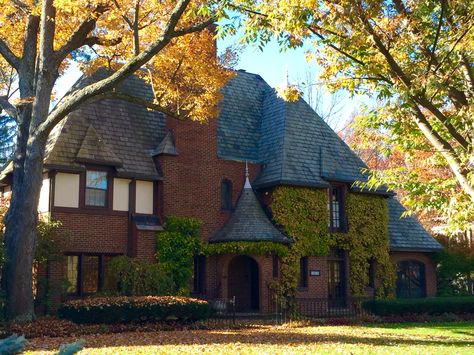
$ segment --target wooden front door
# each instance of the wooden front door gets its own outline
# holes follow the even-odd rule
[[[345,307],[345,275],[344,270],[345,266],[344,261],[340,260],[328,260],[328,266],[329,276],[328,291],[329,307],[334,308]]]
[[[241,255],[234,258],[230,261],[228,271],[228,297],[230,298],[235,297],[236,303],[236,311],[243,312],[258,311],[259,307],[259,283],[258,266],[255,260],[248,256]]]

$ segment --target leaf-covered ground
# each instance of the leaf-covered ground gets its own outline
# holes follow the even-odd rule
[[[86,347],[79,354],[197,354],[201,353],[214,354],[309,354],[313,353],[326,354],[474,354],[474,322],[454,322],[450,323],[420,324],[403,324],[352,326],[264,326],[232,330],[201,330],[146,332],[133,332],[114,334],[89,335],[83,337]],[[71,342],[78,339],[70,338],[37,338],[29,341],[27,354],[48,354],[53,349],[57,349],[61,343]]]

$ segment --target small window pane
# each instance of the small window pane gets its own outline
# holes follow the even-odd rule
[[[102,190],[86,189],[85,204],[88,206],[95,206],[104,207],[106,204],[106,199],[107,195],[106,191]]]
[[[77,293],[78,291],[78,273],[79,269],[78,267],[79,257],[77,256],[67,256],[67,279],[69,283],[67,291],[69,293]]]
[[[84,294],[94,293],[98,291],[99,287],[99,256],[83,256],[82,267],[82,278],[83,276],[82,285],[82,290]]]
[[[192,293],[196,293],[198,294],[203,292],[204,290],[204,284],[205,262],[205,257],[203,256],[195,256],[193,261],[194,265],[193,264],[194,270],[193,269],[192,288]]]
[[[106,190],[107,188],[107,172],[101,171],[87,171],[86,182],[86,187],[91,188]]]
[[[342,202],[343,196],[343,189],[344,188],[341,186],[330,188],[331,195],[330,193],[330,198],[328,202],[329,220],[329,227],[334,230],[341,230],[343,226],[342,206],[343,200]]]
[[[300,287],[304,288],[308,286],[308,259],[307,257],[304,257],[300,258],[300,269],[299,282],[298,287]]]
[[[85,205],[90,206],[105,207],[107,199],[107,172],[99,171],[87,171],[86,178]]]
[[[230,181],[229,180],[225,180],[221,182],[221,209],[224,210],[232,210],[232,185]]]
[[[272,266],[272,275],[275,279],[276,278],[279,276],[279,259],[277,255],[273,255]]]

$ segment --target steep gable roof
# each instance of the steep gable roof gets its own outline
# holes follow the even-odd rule
[[[402,217],[402,213],[406,210],[396,198],[388,198],[388,209],[389,217],[388,230],[390,242],[390,249],[393,251],[409,251],[432,252],[441,250],[442,246],[432,237],[427,232],[415,218],[411,216]]]
[[[290,103],[278,97],[275,92],[260,76],[244,72],[238,71],[223,90],[224,97],[220,105],[221,111],[218,120],[218,155],[223,159],[258,162],[262,164],[261,174],[254,183],[255,187],[261,187],[280,184],[321,187],[327,187],[330,180],[343,180],[349,182],[366,179],[360,170],[367,167],[357,156],[315,112],[303,99]]]
[[[160,113],[148,110],[138,105],[116,99],[103,99],[83,105],[69,115],[51,132],[47,145],[45,164],[47,168],[62,168],[83,170],[88,162],[116,166],[118,176],[157,180],[162,178],[155,165],[152,154],[163,140],[166,134],[165,127],[165,117]],[[150,87],[137,77],[132,76],[121,84],[118,90],[146,99],[151,99],[153,94]],[[107,75],[106,71],[100,70],[90,78],[85,77],[78,82],[75,87],[87,84],[91,80],[96,80]],[[94,141],[101,143],[94,146]]]

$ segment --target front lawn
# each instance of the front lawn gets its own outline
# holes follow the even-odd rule
[[[474,322],[431,323],[404,323],[381,325],[347,326],[260,326],[249,328],[230,330],[203,330],[181,331],[140,332],[83,336],[86,348],[79,354],[197,354],[201,353],[216,354],[315,354],[474,354]],[[38,338],[30,340],[27,354],[47,354],[49,349],[57,349],[61,343],[71,342],[77,339],[70,338]]]

